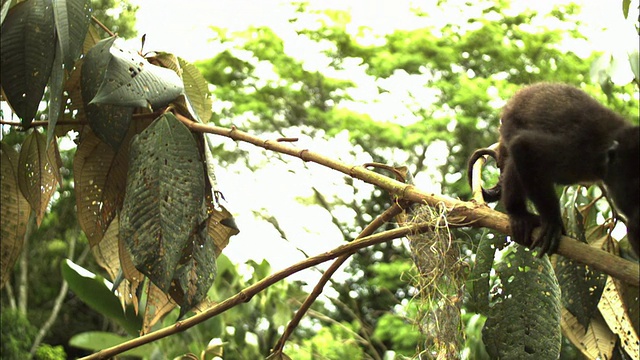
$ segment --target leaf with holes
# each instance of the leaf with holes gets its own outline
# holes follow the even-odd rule
[[[21,252],[23,244],[23,240],[31,208],[19,189],[17,176],[18,160],[19,155],[12,147],[4,143],[0,143],[0,229],[0,242],[1,246],[0,257],[0,288],[8,278],[13,267]]]
[[[204,201],[204,189],[205,183],[202,159],[194,137],[188,129],[171,114],[167,113],[155,121],[145,130],[132,140],[130,152],[130,165],[123,208],[120,217],[120,233],[132,256],[135,266],[163,291],[168,291],[183,250],[199,224]]]
[[[115,40],[115,36],[101,41],[91,48],[84,60],[82,64],[81,81],[81,94],[87,119],[91,128],[98,138],[117,150],[120,146],[127,133],[131,121],[134,108],[102,104],[96,104],[90,103],[97,93],[104,79],[107,66],[108,66],[111,56],[109,51]]]
[[[215,246],[213,240],[209,235],[206,228],[206,211],[203,203],[202,216],[202,222],[198,229],[192,234],[186,245],[182,250],[182,255],[171,285],[170,294],[172,297],[181,308],[179,318],[181,318],[190,310],[204,299],[210,287],[212,286],[216,276]]]
[[[128,146],[123,146],[116,152],[108,145],[96,137],[92,132],[88,132],[83,138],[76,152],[74,160],[74,179],[76,194],[76,203],[79,223],[86,235],[91,246],[97,245],[102,239],[109,225],[116,215],[116,211],[122,206],[126,184],[128,161]]]
[[[15,112],[22,120],[22,124],[26,127],[33,121],[43,96],[53,66],[55,51],[54,15],[50,1],[40,0],[27,0],[14,6],[3,23],[0,33],[0,41],[2,45],[0,49],[0,82],[8,101]]]
[[[182,82],[179,76],[172,70],[151,64],[140,55],[132,51],[122,49],[112,45],[109,52],[109,59],[104,79],[96,95],[89,103],[94,104],[106,104],[122,106],[159,108],[168,104],[183,92]]]
[[[204,123],[208,122],[212,115],[212,104],[211,95],[208,87],[208,83],[196,66],[181,58],[178,58],[180,66],[182,70],[182,79],[184,86],[187,99],[200,121]]]
[[[56,182],[61,183],[60,170],[60,156],[55,141],[51,143],[52,146],[47,147],[45,136],[35,130],[29,134],[22,145],[19,157],[18,166],[18,183],[22,193],[36,213],[36,218],[38,226],[40,225],[50,200],[56,188]]]

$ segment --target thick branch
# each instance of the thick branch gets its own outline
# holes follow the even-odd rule
[[[298,149],[288,144],[272,140],[264,140],[233,128],[225,128],[193,122],[182,116],[176,115],[184,124],[194,131],[225,136],[235,140],[248,142],[257,146],[289,155],[325,166],[384,189],[399,198],[413,202],[426,204],[430,206],[443,205],[449,209],[449,223],[454,226],[466,226],[490,228],[507,235],[511,234],[507,216],[488,207],[471,202],[464,202],[441,195],[425,193],[413,186],[402,183],[369,170],[362,166],[352,166],[305,149]],[[587,265],[604,272],[634,286],[638,286],[640,271],[638,264],[590,246],[563,235],[557,253],[561,255]],[[538,236],[539,228],[534,233],[534,237]]]

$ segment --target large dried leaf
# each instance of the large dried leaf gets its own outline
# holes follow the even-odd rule
[[[131,254],[136,268],[144,274],[164,292],[168,291],[184,249],[193,234],[202,221],[205,179],[201,156],[196,143],[190,131],[171,114],[167,113],[155,121],[132,141],[130,153],[130,166],[124,203],[120,219],[120,233]]]
[[[109,275],[110,281],[115,281],[120,273],[121,269],[119,247],[119,226],[117,217],[112,221],[104,235],[103,240],[96,246],[91,249],[96,261]],[[137,306],[138,299],[135,290],[139,284],[132,284],[125,278],[117,287],[117,294],[124,311],[127,305],[133,304],[136,315],[138,312]]]
[[[132,51],[122,49],[112,45],[109,51],[102,54],[108,64],[104,79],[98,91],[93,98],[85,98],[92,104],[105,104],[122,106],[159,108],[168,104],[183,92],[182,81],[175,71],[151,64],[140,55]]]
[[[18,166],[18,181],[20,189],[36,214],[37,225],[39,226],[45,214],[47,207],[52,196],[56,189],[56,182],[61,183],[60,170],[60,158],[57,145],[54,140],[51,146],[47,147],[45,136],[35,130],[25,139],[20,152]]]
[[[153,326],[176,307],[176,304],[169,295],[164,292],[152,283],[148,283],[147,301],[143,317],[143,322],[141,331],[141,335],[148,334]]]
[[[563,335],[588,359],[611,359],[614,351],[617,339],[615,334],[613,334],[602,317],[598,316],[594,316],[586,329],[580,324],[577,318],[570,313],[567,309],[563,309],[561,326]]]
[[[102,239],[105,232],[116,215],[116,211],[122,206],[126,184],[128,161],[127,146],[123,146],[116,152],[109,146],[96,137],[93,133],[89,132],[85,135],[76,152],[74,160],[74,180],[76,192],[76,201],[79,223],[86,235],[92,247],[97,245]]]
[[[91,103],[91,101],[96,95],[101,85],[105,78],[106,69],[111,59],[110,49],[116,37],[110,37],[99,42],[89,51],[82,64],[81,83],[82,97],[85,113],[90,126],[98,138],[110,145],[117,150],[120,146],[127,133],[131,121],[134,108],[128,107]]]
[[[53,8],[50,0],[28,0],[17,4],[12,8],[2,26],[0,33],[0,41],[2,45],[0,49],[0,82],[8,101],[15,112],[22,120],[24,127],[28,126],[35,117],[53,66],[55,51],[55,37]]]
[[[0,287],[2,287],[11,273],[13,267],[21,252],[24,241],[24,237],[31,208],[19,189],[17,176],[18,160],[19,155],[12,147],[4,143],[0,143],[0,242],[1,246],[0,259]]]
[[[621,341],[621,345],[632,359],[640,359],[640,349],[638,345],[640,341],[639,335],[636,328],[633,323],[634,319],[630,314],[634,312],[637,313],[638,304],[637,300],[625,303],[622,295],[625,291],[626,286],[620,282],[609,277],[601,300],[598,306],[607,324],[613,333],[619,336]],[[636,311],[630,311],[629,307],[634,307]]]
[[[219,209],[214,209],[210,214],[207,223],[207,231],[210,237],[214,240],[215,250],[215,257],[217,258],[221,254],[223,249],[228,245],[230,237],[239,233],[239,231],[233,220],[233,216],[221,205]]]

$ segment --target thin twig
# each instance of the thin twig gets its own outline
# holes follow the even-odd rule
[[[297,326],[304,315],[322,292],[325,285],[344,262],[356,252],[350,252],[342,255],[336,259],[323,275],[288,325],[283,334],[276,344],[273,350],[274,353],[282,351],[287,340]],[[395,203],[368,225],[358,236],[354,241],[370,235],[376,230],[402,212],[404,209]]]

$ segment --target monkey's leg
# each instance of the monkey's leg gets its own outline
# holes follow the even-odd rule
[[[554,253],[557,249],[562,234],[565,233],[560,210],[559,202],[553,184],[559,179],[556,177],[562,177],[566,167],[562,156],[576,150],[568,149],[568,142],[560,137],[555,137],[545,133],[530,132],[524,133],[513,139],[510,145],[510,153],[525,193],[535,206],[540,216],[542,231],[541,236],[533,242],[532,246],[540,246],[540,255]]]
[[[532,230],[540,224],[539,218],[527,210],[526,201],[526,194],[514,163],[511,159],[507,159],[503,167],[501,176],[502,186],[502,201],[509,216],[510,225],[512,234],[512,239],[517,243],[528,247],[532,246],[531,234]]]

